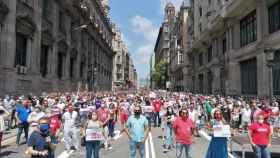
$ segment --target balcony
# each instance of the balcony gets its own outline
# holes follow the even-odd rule
[[[122,65],[122,60],[118,59],[120,60],[116,60],[116,64],[118,65]]]
[[[121,70],[117,70],[117,74],[122,74],[124,72]]]
[[[229,18],[239,16],[240,14],[245,12],[252,7],[254,7],[255,6],[251,4],[255,4],[257,2],[254,0],[224,0],[223,2],[223,6],[221,12],[221,16],[225,18]]]

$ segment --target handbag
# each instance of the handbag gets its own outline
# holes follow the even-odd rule
[[[86,143],[86,136],[85,135],[81,137],[81,141],[79,142],[81,142],[81,146],[84,147]],[[88,123],[87,121],[85,128],[86,129],[87,129]]]
[[[86,141],[85,136],[82,136],[81,139],[81,146],[84,147],[86,143]]]

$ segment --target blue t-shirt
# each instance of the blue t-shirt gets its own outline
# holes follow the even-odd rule
[[[148,121],[145,116],[140,115],[140,118],[138,119],[133,115],[131,116],[130,116],[127,122],[127,126],[131,135],[133,141],[137,142],[141,142],[144,138],[145,128],[149,127],[148,126]]]
[[[39,132],[35,131],[31,134],[31,135],[28,140],[28,147],[33,147],[34,150],[39,151],[49,150],[48,143],[46,141],[45,137],[42,136]],[[48,158],[48,156],[31,156],[31,158]]]
[[[95,101],[96,110],[97,108],[98,110],[101,106],[101,101],[99,99]]]
[[[18,116],[21,122],[23,123],[27,123],[27,121],[28,117],[31,112],[31,108],[28,107],[28,108],[23,107],[25,106],[19,105],[16,107],[16,111],[18,114]]]

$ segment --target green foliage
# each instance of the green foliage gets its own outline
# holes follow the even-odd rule
[[[157,64],[156,63],[155,68],[153,72],[152,73],[152,78],[154,82],[155,80],[155,82],[157,86],[157,87],[162,88],[165,86],[165,83],[167,79],[167,62],[163,60],[162,60]]]

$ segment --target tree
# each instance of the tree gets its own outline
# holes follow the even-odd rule
[[[160,61],[160,62],[155,65],[155,68],[153,72],[152,73],[152,78],[156,85],[156,87],[160,88],[164,88],[165,86],[165,85],[167,78],[167,62],[163,60]]]

